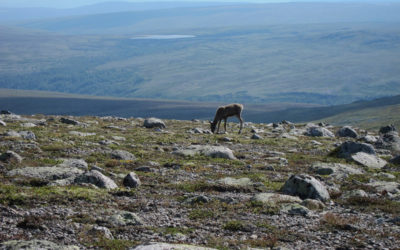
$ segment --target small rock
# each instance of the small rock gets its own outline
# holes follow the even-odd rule
[[[4,121],[0,120],[0,126],[6,126],[6,123]]]
[[[64,179],[72,179],[70,182],[73,182],[73,179],[85,172],[81,169],[69,167],[26,167],[22,168],[14,169],[8,172],[7,176],[23,176],[31,178],[35,178],[44,180],[48,181],[52,181]],[[65,184],[71,184],[67,183]]]
[[[99,142],[99,144],[104,145],[109,145],[114,144],[115,145],[119,145],[119,143],[115,141],[111,140],[106,140],[108,139],[104,140],[103,140]]]
[[[117,136],[113,136],[111,137],[113,140],[120,141],[126,141],[126,138],[125,137]]]
[[[335,137],[333,133],[327,129],[322,127],[309,127],[306,132],[305,135],[315,137]]]
[[[107,222],[111,225],[115,227],[133,226],[142,225],[144,224],[142,220],[134,213],[127,211],[113,210],[109,210],[114,214],[108,217],[107,218]]]
[[[89,172],[79,176],[75,179],[75,183],[80,184],[84,183],[93,184],[98,187],[103,188],[110,189],[114,189],[118,188],[118,187],[113,180],[99,172],[100,171],[92,170]]]
[[[30,250],[77,250],[81,249],[77,246],[70,245],[72,246],[57,245],[56,243],[44,240],[32,240],[28,241],[22,240],[10,240],[12,241],[8,241],[0,243],[0,249],[11,250],[23,249]]]
[[[324,185],[313,177],[308,175],[303,174],[301,175],[292,175],[285,183],[281,190],[282,192],[290,195],[294,195],[298,196],[303,199],[311,198],[312,199],[317,199],[322,201],[326,201],[330,199],[329,193]]]
[[[29,131],[20,131],[19,133],[23,139],[30,140],[36,140],[36,136],[33,132]]]
[[[131,161],[136,160],[136,157],[131,153],[127,151],[123,150],[115,150],[111,152],[111,158],[119,160],[126,160]]]
[[[377,181],[375,182],[369,183],[366,185],[376,189],[378,193],[387,192],[393,194],[399,194],[400,192],[400,184],[396,182]]]
[[[211,248],[195,246],[191,245],[181,244],[159,243],[145,243],[147,244],[140,245],[130,249],[131,250],[177,250],[216,250],[215,248]]]
[[[94,136],[97,134],[95,133],[89,133],[74,131],[70,131],[69,134],[71,135],[83,137]]]
[[[154,169],[148,166],[140,166],[136,168],[135,167],[135,171],[144,172],[154,172]]]
[[[341,128],[340,128],[337,133],[339,137],[346,137],[357,138],[358,136],[357,132],[352,128],[349,126],[345,126]]]
[[[299,204],[285,204],[281,206],[280,212],[289,214],[290,215],[298,215],[305,216],[309,215],[310,212],[309,209]]]
[[[60,120],[61,123],[73,125],[79,125],[80,123],[80,122],[73,119],[67,118],[62,117]]]
[[[384,134],[391,132],[396,132],[396,129],[394,125],[387,125],[389,126],[384,126],[380,128],[379,133]]]
[[[87,233],[87,235],[92,239],[98,241],[102,239],[114,239],[114,238],[111,232],[108,228],[100,226],[94,225]]]
[[[0,160],[4,162],[19,163],[21,163],[23,159],[20,155],[12,151],[6,151],[6,152],[0,155]]]
[[[263,138],[261,136],[257,134],[253,134],[251,138],[252,139],[258,140]]]
[[[380,158],[375,155],[368,154],[363,152],[359,152],[357,153],[352,155],[351,158],[351,159],[360,164],[369,168],[378,169],[380,169],[386,166],[387,164],[388,163],[384,160]]]
[[[234,186],[241,187],[252,186],[253,184],[253,182],[248,178],[239,178],[239,179],[228,177],[224,177],[226,178],[219,179],[218,182],[219,184],[229,186]]]
[[[359,189],[357,190],[352,190],[348,191],[343,194],[343,197],[348,199],[349,198],[360,198],[358,197],[364,198],[368,197],[368,194],[363,190]]]
[[[146,119],[145,120],[143,126],[147,128],[158,128],[162,129],[167,127],[166,126],[164,122],[160,119],[154,118],[148,118]]]
[[[32,128],[38,126],[33,123],[24,123],[20,125],[25,128]]]
[[[286,195],[273,193],[258,193],[260,194],[256,194],[252,199],[254,201],[256,201],[261,202],[270,206],[276,206],[283,203],[299,203],[302,201],[299,197],[295,196]]]
[[[20,138],[21,136],[18,132],[11,130],[7,132],[3,135],[7,137],[11,137]]]
[[[130,172],[124,179],[123,182],[124,186],[128,187],[135,188],[139,187],[141,184],[141,182],[138,176],[134,172]]]
[[[201,195],[197,196],[191,197],[185,200],[184,202],[190,204],[207,203],[211,201],[211,199],[204,195]]]
[[[197,145],[193,145],[185,149],[179,149],[173,152],[173,154],[175,154],[185,156],[193,156],[197,154],[203,155],[214,158],[237,159],[236,158],[233,153],[229,148],[221,146],[207,146]]]
[[[362,136],[361,140],[367,143],[372,144],[376,143],[378,140],[379,139],[375,136],[369,135],[367,135],[363,137]]]
[[[325,204],[320,201],[321,200],[310,199],[306,199],[302,201],[301,205],[305,206],[306,207],[311,210],[320,210],[325,208]]]
[[[361,152],[372,155],[376,155],[375,149],[374,148],[371,144],[355,142],[351,141],[346,141],[340,145],[338,152],[338,157],[345,158],[350,158],[351,155]]]
[[[88,170],[88,164],[82,159],[74,159],[71,158],[67,159],[60,159],[63,161],[62,163],[57,165],[57,166],[62,167],[66,167],[77,168],[85,170]]]
[[[400,155],[399,155],[395,157],[394,156],[391,160],[390,158],[390,163],[397,165],[400,165]]]

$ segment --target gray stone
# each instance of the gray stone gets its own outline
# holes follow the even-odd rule
[[[367,184],[367,185],[376,189],[378,193],[387,192],[393,194],[399,194],[400,192],[400,184],[396,182],[377,181],[370,183]]]
[[[3,250],[18,250],[22,249],[27,250],[78,250],[81,249],[77,246],[70,245],[72,246],[57,245],[56,243],[44,240],[32,240],[28,241],[22,240],[11,240],[13,241],[8,241],[0,243],[0,249]]]
[[[378,141],[378,137],[370,135],[367,135],[363,137],[362,136],[361,140],[367,143],[372,144],[376,143]]]
[[[319,200],[311,199],[306,199],[302,201],[301,204],[302,205],[306,207],[311,210],[320,210],[325,208],[325,204]]]
[[[357,190],[352,190],[348,191],[343,194],[343,197],[348,199],[349,198],[364,198],[368,197],[368,194],[363,190],[359,189]]]
[[[160,129],[166,128],[166,126],[164,122],[160,119],[154,118],[148,118],[146,119],[145,120],[143,126],[147,128],[162,128]]]
[[[190,204],[207,203],[211,201],[211,199],[204,195],[200,195],[198,196],[190,197],[183,202]]]
[[[142,225],[144,224],[142,220],[134,213],[127,211],[113,210],[111,211],[112,215],[107,217],[107,222],[111,225],[115,227],[118,226],[131,226]]]
[[[255,134],[252,135],[251,139],[253,139],[258,140],[263,138],[259,135],[255,133]]]
[[[310,210],[307,208],[299,204],[285,204],[281,206],[280,212],[282,213],[286,213],[290,215],[297,215],[306,216],[310,214]]]
[[[6,123],[4,121],[0,120],[0,126],[6,126]]]
[[[303,174],[301,175],[292,175],[285,183],[281,190],[282,192],[290,195],[294,195],[298,196],[303,199],[311,198],[312,199],[317,199],[322,201],[326,201],[330,199],[329,193],[324,185],[313,177],[308,175]]]
[[[233,153],[229,148],[221,146],[208,146],[196,145],[192,145],[185,149],[182,149],[174,151],[173,153],[178,155],[187,156],[193,156],[197,154],[203,155],[214,158],[237,159],[236,158]]]
[[[318,127],[314,126],[315,127],[310,127],[306,129],[305,135],[315,137],[335,137],[333,133],[327,129],[322,127]]]
[[[239,179],[228,177],[224,177],[226,178],[219,179],[218,182],[219,184],[229,186],[241,187],[245,187],[252,186],[253,184],[253,182],[248,178],[237,178]]]
[[[154,172],[154,169],[148,166],[140,166],[134,169],[135,171],[144,172]]]
[[[21,124],[22,127],[27,128],[32,128],[38,126],[36,124],[32,123],[28,122],[30,123],[25,123]]]
[[[24,168],[14,169],[8,172],[9,177],[10,176],[23,176],[25,177],[41,179],[49,181],[64,179],[74,178],[84,173],[84,171],[80,169],[76,168],[66,167],[26,167]]]
[[[400,138],[397,132],[395,131],[391,131],[381,135],[381,136],[376,143],[376,145],[378,148],[382,148],[396,151],[400,151]]]
[[[95,133],[89,133],[74,131],[70,131],[69,134],[72,135],[82,137],[94,136],[97,134]]]
[[[148,244],[140,245],[130,249],[131,250],[216,250],[215,248],[211,248],[195,246],[191,245],[181,244],[159,243],[146,243]]]
[[[349,126],[345,126],[341,128],[340,128],[337,133],[338,136],[341,137],[347,137],[356,138],[358,137],[358,133],[352,128]]]
[[[299,203],[302,201],[299,197],[295,196],[286,195],[282,194],[270,193],[258,193],[260,194],[256,194],[252,199],[254,201],[261,202],[267,205],[271,206],[275,206],[279,205],[283,203]]]
[[[9,150],[4,153],[0,155],[0,161],[6,162],[17,163],[21,163],[23,159],[21,156],[13,151],[12,151]]]
[[[95,240],[98,241],[102,239],[114,239],[114,238],[111,232],[108,228],[101,226],[94,225],[88,232],[87,230],[87,236],[91,237],[90,238]]]
[[[62,163],[57,165],[57,166],[62,167],[79,168],[79,169],[88,170],[88,164],[82,159],[75,159],[69,158],[71,159],[60,159],[63,161]]]
[[[334,178],[341,179],[345,178],[350,175],[355,174],[363,174],[364,172],[363,170],[359,169],[354,166],[345,164],[334,163],[330,163],[314,162],[311,167],[314,172],[320,175],[330,175],[334,177]]]
[[[75,179],[75,183],[81,184],[84,183],[93,184],[98,187],[108,189],[114,189],[118,188],[118,187],[114,181],[108,177],[104,175],[98,171],[94,170],[91,170],[91,171],[79,176]]]
[[[62,117],[60,120],[61,123],[72,125],[79,125],[80,123],[80,122],[73,119],[67,118]]]
[[[351,155],[351,159],[360,164],[366,167],[376,169],[380,169],[387,165],[387,162],[384,160],[380,158],[375,155],[368,154],[363,152],[358,152],[358,153]]]
[[[400,155],[396,156],[391,159],[390,158],[390,163],[397,165],[400,165]]]
[[[4,136],[9,137],[13,137],[20,138],[21,136],[18,132],[11,130],[9,131],[7,131],[4,135]]]
[[[394,125],[387,125],[389,126],[384,126],[380,128],[379,133],[384,134],[391,132],[396,132],[396,129]]]
[[[140,186],[141,184],[141,182],[138,176],[134,172],[130,172],[124,179],[123,181],[123,185],[127,187],[136,188]]]
[[[338,157],[345,158],[349,159],[351,155],[361,152],[372,155],[376,155],[376,152],[374,148],[371,144],[355,142],[351,141],[347,141],[343,143],[339,146],[338,155]]]
[[[117,136],[113,136],[111,137],[113,140],[120,141],[126,141],[126,138],[125,137]]]
[[[115,150],[111,152],[111,158],[119,160],[132,160],[130,161],[136,160],[136,157],[131,153],[127,151],[123,150]]]
[[[104,145],[109,145],[114,144],[115,145],[119,145],[119,143],[115,141],[106,139],[107,140],[103,140],[99,142],[99,144]]]
[[[33,132],[29,131],[21,131],[19,132],[18,132],[21,136],[23,139],[30,140],[36,140],[36,136]]]

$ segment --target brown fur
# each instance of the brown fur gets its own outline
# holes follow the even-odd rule
[[[243,109],[243,105],[241,104],[233,103],[235,104],[231,104],[224,106],[222,106],[218,108],[215,115],[214,120],[211,124],[211,130],[214,134],[214,132],[217,126],[217,134],[219,131],[219,129],[221,121],[224,120],[224,128],[226,132],[226,128],[227,118],[230,117],[235,116],[239,119],[240,123],[240,127],[239,134],[241,133],[243,125],[243,120],[241,117],[241,113]]]

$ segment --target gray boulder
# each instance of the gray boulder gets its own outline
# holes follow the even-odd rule
[[[356,190],[352,190],[348,191],[343,194],[343,198],[349,199],[350,198],[364,198],[368,197],[368,195],[364,190],[358,189]]]
[[[156,118],[148,118],[144,120],[144,122],[143,126],[147,128],[158,128],[162,129],[167,127],[166,126],[164,122],[160,119]]]
[[[69,246],[59,245],[55,243],[49,241],[43,240],[32,240],[28,241],[22,240],[11,240],[13,241],[8,241],[0,243],[0,249],[3,250],[17,250],[21,249],[28,250],[77,250],[81,249],[77,246],[73,246],[73,245]]]
[[[306,216],[310,214],[310,210],[308,208],[296,203],[292,204],[286,204],[282,205],[280,211],[281,213],[285,213],[291,215],[297,215]]]
[[[238,179],[230,177],[224,177],[226,178],[219,179],[218,182],[221,185],[239,187],[246,187],[253,186],[253,182],[248,178],[238,178]]]
[[[23,159],[21,156],[13,151],[10,151],[10,150],[0,155],[0,161],[6,162],[17,163],[21,163]]]
[[[390,125],[381,127],[379,131],[379,133],[384,134],[391,132],[395,132],[397,131],[394,125],[392,124]]]
[[[258,140],[263,138],[259,135],[255,133],[255,134],[252,135],[251,139],[253,139]]]
[[[345,126],[341,128],[340,128],[337,133],[338,136],[341,137],[347,137],[356,138],[358,137],[358,133],[352,128],[349,126]]]
[[[101,226],[94,225],[90,230],[88,230],[86,234],[92,239],[98,241],[102,239],[114,239],[114,238],[111,232],[108,228]]]
[[[84,173],[84,171],[80,169],[76,168],[64,167],[26,167],[24,168],[14,169],[8,172],[7,176],[22,176],[30,178],[35,178],[50,181],[65,179],[73,179],[78,176]]]
[[[57,166],[62,167],[79,168],[79,169],[88,170],[88,165],[84,160],[80,159],[74,159],[71,158],[67,159],[60,159],[63,161],[62,163],[57,165]]]
[[[80,122],[73,119],[67,118],[62,117],[60,120],[61,123],[72,125],[79,125],[80,123]]]
[[[305,135],[315,137],[335,137],[333,133],[327,129],[322,127],[318,127],[314,126],[315,127],[310,127],[306,129]]]
[[[396,182],[377,181],[369,183],[366,185],[375,188],[378,193],[387,192],[393,194],[400,194],[400,184]]]
[[[0,120],[0,126],[6,126],[6,123],[4,121]]]
[[[400,138],[397,132],[395,131],[391,131],[384,134],[382,134],[376,143],[376,146],[379,148],[387,149],[396,151],[400,151]]]
[[[354,166],[346,164],[332,163],[327,163],[317,162],[312,164],[311,168],[316,174],[323,175],[329,175],[335,177],[333,178],[341,179],[345,178],[350,175],[355,174],[362,174],[365,172],[364,171]]]
[[[377,142],[378,141],[378,137],[370,135],[367,135],[363,137],[362,136],[361,140],[366,143],[373,144]]]
[[[372,155],[376,155],[376,152],[374,148],[371,144],[355,142],[351,141],[346,141],[339,146],[338,155],[341,158],[350,158],[351,156],[352,155],[361,152]]]
[[[20,138],[21,136],[19,133],[13,130],[9,130],[11,131],[7,131],[6,133],[2,134],[7,137],[13,137]]]
[[[114,181],[108,177],[104,175],[98,171],[94,170],[90,170],[92,171],[86,173],[79,176],[75,179],[75,183],[81,184],[84,183],[93,184],[98,187],[101,188],[110,189],[114,189],[118,188],[118,187]]]
[[[384,160],[380,158],[375,155],[368,154],[363,152],[359,152],[350,156],[350,158],[354,161],[366,167],[376,169],[380,169],[386,166],[387,164],[388,163]]]
[[[397,165],[400,165],[400,155],[396,156],[391,159],[390,158],[390,163]]]
[[[299,196],[302,199],[306,199],[308,198],[313,199],[317,199],[322,201],[326,201],[330,199],[330,196],[325,186],[320,182],[313,177],[308,175],[303,174],[301,175],[292,175],[285,183],[281,190],[282,192],[286,194]]]
[[[123,185],[127,187],[136,188],[140,186],[141,184],[141,182],[138,176],[134,172],[130,172],[124,179],[123,181]]]
[[[115,227],[120,226],[130,226],[143,225],[143,221],[134,213],[128,211],[112,210],[112,215],[107,217],[107,219],[106,219],[108,223],[109,224]]]
[[[283,203],[301,203],[302,201],[299,197],[295,196],[281,194],[273,193],[258,193],[260,194],[256,194],[252,199],[254,201],[261,202],[269,206],[275,206],[279,205]]]
[[[148,243],[146,244],[140,245],[133,248],[130,248],[130,250],[177,250],[216,250],[215,248],[211,248],[195,246],[191,245],[181,244],[159,243]]]
[[[206,203],[210,202],[211,200],[210,198],[204,195],[197,195],[199,196],[190,197],[185,200],[184,203],[191,204]]]
[[[214,158],[237,159],[236,158],[233,153],[229,148],[221,146],[211,146],[193,145],[187,148],[174,151],[173,153],[178,155],[187,156],[193,156],[197,154],[203,155]]]
[[[82,137],[95,136],[96,134],[97,133],[84,132],[74,131],[70,131],[69,134],[72,135]]]
[[[29,131],[20,131],[19,133],[23,139],[30,140],[36,140],[36,136],[33,132]]]
[[[123,150],[115,150],[111,152],[111,158],[119,160],[136,160],[136,157],[131,153],[127,151]]]

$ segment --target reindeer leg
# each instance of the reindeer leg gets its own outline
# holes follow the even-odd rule
[[[221,120],[218,121],[217,130],[217,135],[219,132]]]
[[[227,118],[225,118],[224,121],[224,127],[225,133],[227,131],[226,126],[227,122]]]
[[[239,134],[241,134],[243,126],[243,120],[239,114],[237,117],[239,119],[240,123],[240,127]]]

